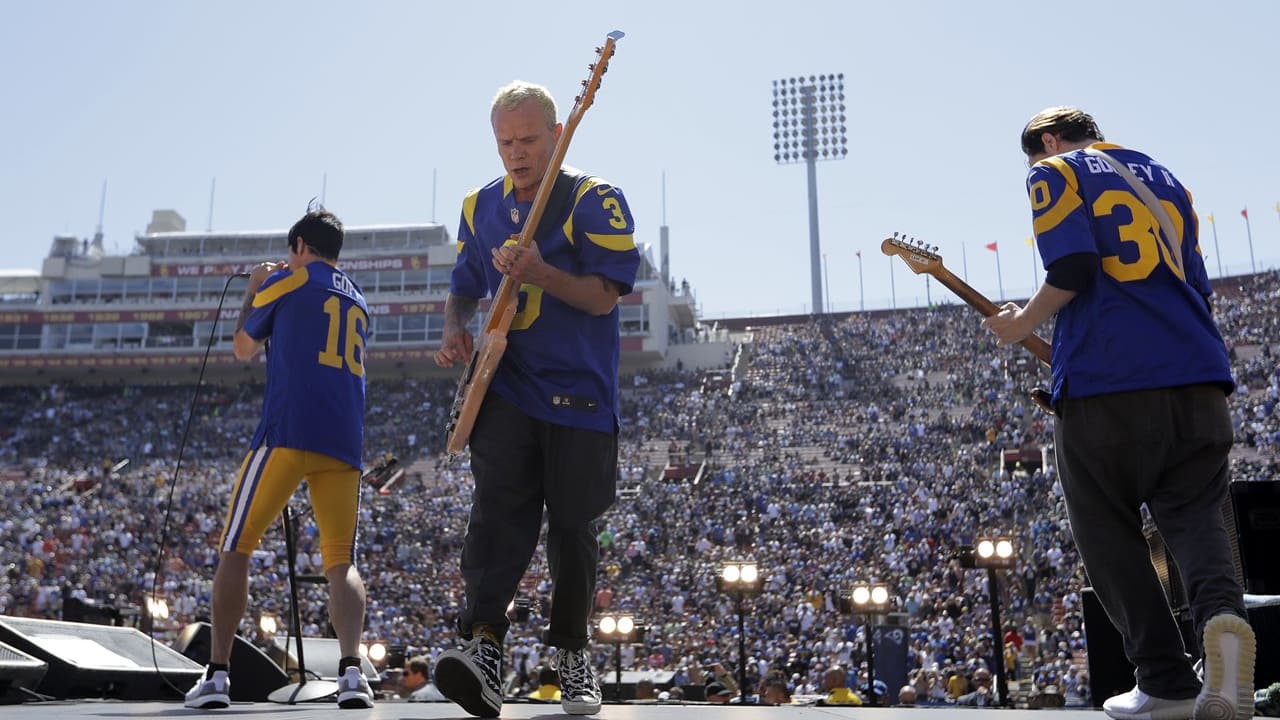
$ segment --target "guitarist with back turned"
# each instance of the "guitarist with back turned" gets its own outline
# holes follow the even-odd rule
[[[548,521],[546,549],[553,585],[549,643],[555,647],[564,711],[575,715],[600,712],[600,692],[588,654],[588,624],[593,602],[598,559],[597,521],[614,501],[617,475],[619,328],[618,298],[631,292],[639,266],[632,215],[620,190],[600,179],[563,170],[556,182],[564,192],[553,192],[533,244],[521,248],[512,238],[521,232],[562,130],[553,99],[544,87],[518,81],[499,90],[491,106],[491,124],[506,174],[464,198],[442,346],[434,359],[442,368],[468,362],[475,341],[467,329],[481,298],[495,294],[505,277],[519,283],[518,302],[503,354],[470,432],[471,462],[475,485],[461,562],[466,598],[458,621],[464,648],[443,653],[436,664],[436,682],[441,692],[475,716],[496,717],[500,713],[503,645],[508,628],[507,609],[535,550],[546,506]]]

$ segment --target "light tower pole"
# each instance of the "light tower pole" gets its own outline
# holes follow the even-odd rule
[[[816,314],[824,307],[816,180],[816,161],[843,159],[847,154],[846,122],[842,73],[827,75],[794,77],[773,81],[773,129],[775,161],[782,165],[804,161],[807,171],[808,205],[811,267],[812,311]]]

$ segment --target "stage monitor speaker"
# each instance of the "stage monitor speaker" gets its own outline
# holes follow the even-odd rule
[[[341,658],[339,642],[336,638],[325,638],[303,637],[303,647],[305,668],[309,676],[336,682],[338,664]],[[292,681],[297,681],[291,676],[296,673],[298,663],[296,652],[296,638],[283,635],[276,635],[273,640],[273,646],[270,650],[271,658],[281,665],[287,667]],[[376,688],[380,683],[380,675],[367,658],[361,657],[361,670],[372,686]],[[287,641],[287,665],[285,659]]]
[[[270,693],[290,683],[290,678],[274,661],[259,649],[237,634],[234,638],[230,659],[232,681],[230,697],[233,702],[266,702]],[[185,627],[174,644],[174,649],[203,666],[209,662],[211,651],[211,625],[206,622],[197,622]]]
[[[1280,480],[1262,481],[1234,481],[1230,483],[1231,508],[1235,527],[1233,540],[1236,544],[1246,592],[1259,595],[1280,595],[1280,563],[1276,563],[1271,553],[1280,545]],[[1232,528],[1228,525],[1228,533],[1232,535]]]
[[[1085,588],[1082,593],[1085,627],[1087,639],[1090,690],[1094,706],[1099,708],[1108,697],[1129,691],[1134,685],[1134,667],[1125,656],[1121,636],[1111,623],[1092,588]],[[1245,596],[1246,607],[1249,623],[1255,634],[1257,646],[1254,675],[1254,687],[1265,687],[1280,680],[1280,596]]]
[[[1135,683],[1134,668],[1125,655],[1122,638],[1111,622],[1092,588],[1087,586],[1081,591],[1084,623],[1087,645],[1087,661],[1089,677],[1090,694],[1094,707],[1101,708],[1103,701],[1115,695],[1130,691]]]
[[[203,667],[132,628],[2,616],[0,620],[0,641],[5,643],[48,664],[48,670],[34,691],[59,699],[76,698],[101,698],[127,700],[155,700],[176,699],[202,676]]]
[[[48,667],[47,663],[8,645],[0,642],[0,703],[14,699],[19,700],[24,699],[12,690],[34,690],[46,673]]]

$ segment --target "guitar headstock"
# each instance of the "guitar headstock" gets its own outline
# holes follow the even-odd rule
[[[921,242],[895,232],[893,237],[884,239],[881,245],[881,251],[888,256],[899,255],[916,274],[926,273],[935,274],[942,269],[942,258],[937,252],[937,246],[931,247]]]
[[[589,65],[590,75],[580,83],[583,88],[582,93],[575,97],[575,104],[566,122],[574,125],[593,103],[595,95],[601,85],[602,77],[607,71],[609,62],[615,51],[617,41],[624,37],[625,33],[619,30],[608,33],[604,46],[596,48],[597,61]]]

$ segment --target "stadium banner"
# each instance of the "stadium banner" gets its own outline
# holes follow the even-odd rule
[[[214,308],[205,309],[92,311],[34,311],[0,312],[0,324],[55,324],[181,322],[195,322],[211,320],[214,316]],[[445,301],[403,303],[376,303],[368,305],[370,317],[444,313]],[[219,320],[235,322],[239,315],[240,307],[223,307]],[[482,309],[487,306],[486,302],[481,302]]]
[[[90,368],[197,367],[205,357],[203,352],[158,352],[135,351],[128,354],[109,354],[93,353],[26,356],[0,356],[0,370]],[[409,348],[380,350],[371,347],[368,352],[368,363],[375,364],[385,362],[433,362],[434,346],[429,349],[417,349]],[[257,364],[266,361],[263,357],[243,363],[228,353],[214,353],[209,356],[208,362],[213,365]]]
[[[247,273],[260,263],[187,264],[152,264],[151,275],[155,277],[181,277],[228,276],[239,273]],[[429,260],[425,254],[412,256],[355,258],[342,260],[339,265],[346,273],[392,270],[416,270],[426,268]]]

